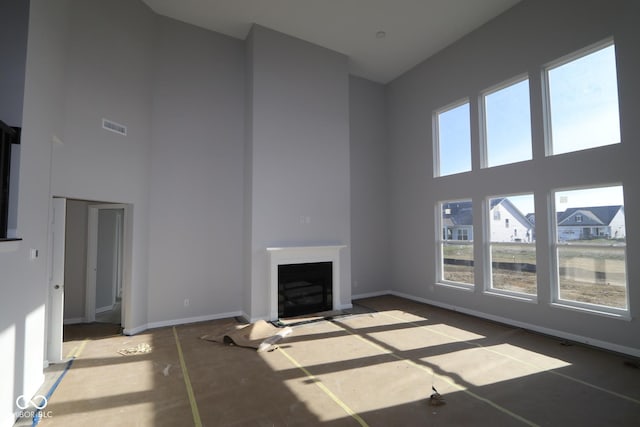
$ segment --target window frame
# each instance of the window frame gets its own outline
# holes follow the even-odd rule
[[[566,155],[592,149],[596,149],[618,144],[622,142],[622,133],[618,143],[609,144],[586,148],[579,150],[558,153],[554,155],[553,148],[553,139],[551,109],[551,97],[549,79],[549,71],[577,60],[608,47],[613,46],[615,52],[615,41],[613,35],[555,59],[542,65],[541,70],[542,105],[543,111],[543,129],[545,157],[551,157],[561,155]],[[618,119],[620,122],[619,95],[619,85],[617,85],[618,89]],[[616,77],[618,67],[616,54]]]
[[[492,242],[491,233],[492,221],[487,220],[483,222],[483,240],[482,244],[483,252],[483,274],[484,280],[483,293],[487,295],[505,297],[525,302],[538,303],[539,279],[538,273],[536,270],[536,294],[531,294],[505,289],[493,288],[493,270],[492,243],[498,243],[516,246],[525,243],[533,245],[535,253],[536,267],[538,263],[538,253],[535,239],[533,242]],[[507,199],[510,197],[529,195],[533,197],[534,205],[536,196],[534,191],[529,190],[518,193],[494,195],[487,196],[483,201],[483,213],[485,218],[491,218],[491,200],[500,198]],[[502,224],[496,224],[496,227],[502,227]],[[526,218],[526,214],[521,212],[522,216]]]
[[[436,235],[440,237],[435,241],[436,247],[436,255],[435,259],[436,267],[436,277],[435,284],[441,286],[452,287],[470,291],[474,290],[477,279],[474,270],[474,283],[460,282],[444,279],[444,246],[445,242],[452,242],[457,245],[468,246],[471,248],[472,257],[474,265],[471,269],[475,269],[477,258],[475,251],[474,239],[461,240],[457,239],[457,233],[451,235],[451,239],[445,239],[445,231],[443,219],[443,205],[458,202],[470,202],[473,210],[473,202],[472,198],[457,198],[455,199],[437,201],[435,207],[435,217]],[[475,229],[472,236],[475,238],[476,234]]]
[[[631,317],[629,294],[628,257],[627,249],[625,244],[624,256],[625,276],[625,302],[626,308],[622,308],[565,299],[560,299],[560,270],[559,253],[558,248],[562,246],[569,246],[569,244],[560,242],[558,234],[558,220],[556,200],[556,193],[567,191],[594,189],[621,186],[624,194],[624,185],[620,182],[611,182],[609,183],[603,183],[553,188],[550,192],[549,204],[550,212],[550,242],[551,249],[550,254],[551,260],[550,264],[551,274],[551,305],[558,307],[571,309],[582,311],[608,316],[613,316],[628,319]],[[587,248],[592,246],[585,244],[570,244],[575,248],[583,247]],[[625,205],[623,201],[623,210]]]
[[[13,145],[19,145],[21,137],[21,128],[16,127],[12,127],[1,121],[0,122],[0,241],[20,240],[13,236],[9,236],[8,231],[11,197],[11,191],[12,187],[11,183],[12,167],[14,165],[12,161],[12,153]]]
[[[480,168],[483,169],[493,168],[525,162],[529,162],[533,160],[533,154],[534,150],[533,143],[533,122],[531,116],[532,111],[531,80],[529,72],[520,74],[489,87],[480,92],[478,96],[479,123],[480,131],[479,135],[480,141]],[[487,122],[486,97],[509,87],[525,81],[528,80],[529,95],[528,93],[529,115],[530,149],[531,158],[514,162],[505,163],[489,166],[489,150],[487,132]]]
[[[471,123],[471,115],[472,113],[471,98],[465,97],[435,110],[432,115],[432,139],[433,165],[433,178],[440,178],[469,172],[473,170],[472,136]],[[470,166],[468,171],[463,171],[452,173],[445,175],[441,175],[441,161],[440,134],[439,115],[462,106],[468,103],[469,109],[469,146]]]

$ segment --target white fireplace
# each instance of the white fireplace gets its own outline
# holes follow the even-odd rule
[[[332,262],[332,305],[334,310],[341,308],[340,307],[341,283],[340,278],[340,250],[347,246],[339,245],[332,246],[307,246],[285,247],[271,247],[266,249],[269,255],[270,272],[269,287],[269,320],[278,320],[278,266],[283,265],[328,262]]]

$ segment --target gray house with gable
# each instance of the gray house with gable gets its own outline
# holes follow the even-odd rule
[[[558,227],[558,241],[577,240],[587,240],[601,238],[626,239],[624,215],[624,206],[620,205],[614,205],[612,206],[590,207],[583,207],[569,208],[563,212],[558,213],[557,221]]]

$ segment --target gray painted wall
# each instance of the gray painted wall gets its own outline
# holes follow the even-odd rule
[[[250,45],[251,131],[251,143],[251,246],[245,255],[251,258],[251,300],[245,303],[245,310],[251,318],[268,317],[268,267],[266,247],[338,244],[348,245],[341,253],[341,282],[345,284],[340,300],[342,304],[350,304],[350,208],[348,82],[347,57],[298,39],[258,26],[253,26]],[[309,217],[310,221],[300,221],[301,217]]]
[[[355,297],[388,290],[392,286],[390,279],[389,190],[389,156],[385,90],[386,86],[356,77],[350,77],[349,82],[350,154],[351,204],[351,257],[352,291]]]
[[[57,100],[63,111],[64,135],[63,144],[54,144],[52,166],[52,193],[57,196],[87,200],[102,200],[110,202],[131,204],[133,208],[129,226],[132,230],[131,268],[124,272],[130,286],[124,286],[124,309],[125,328],[130,329],[147,324],[148,218],[151,136],[152,77],[155,14],[140,2],[118,0],[106,2],[98,0],[78,0],[73,2],[69,14],[69,35],[66,45],[64,95]],[[129,127],[126,137],[102,129],[102,118],[107,118]]]
[[[239,311],[242,303],[243,283],[242,241],[243,237],[244,71],[244,47],[241,41],[158,16],[156,22],[153,75],[151,174],[150,231],[149,322],[163,321]],[[184,299],[189,299],[189,306],[185,308]]]
[[[538,272],[539,290],[537,303],[524,302],[483,294],[479,285],[474,293],[434,285],[436,262],[435,207],[438,200],[472,197],[474,204],[474,218],[481,218],[481,202],[486,196],[531,191],[536,194],[537,230],[547,229],[548,195],[552,189],[578,184],[623,183],[625,188],[625,207],[627,218],[635,218],[640,210],[640,182],[637,178],[637,159],[640,154],[640,123],[635,119],[640,113],[640,52],[637,47],[640,31],[636,19],[640,14],[640,3],[625,1],[525,1],[415,68],[390,84],[388,91],[389,103],[391,162],[391,225],[393,266],[392,281],[395,291],[459,308],[613,344],[638,349],[640,302],[640,265],[628,262],[629,295],[632,321],[621,320],[550,306],[550,267],[550,242],[547,233],[537,232]],[[548,158],[544,156],[541,91],[534,89],[540,86],[541,65],[613,35],[616,43],[622,134],[622,143],[570,155]],[[479,148],[473,143],[474,172],[433,179],[431,114],[435,110],[467,96],[474,100],[482,90],[522,73],[530,73],[534,157],[532,161],[479,171]],[[628,260],[637,259],[640,254],[640,227],[635,221],[628,221]],[[478,133],[477,108],[472,101],[472,137],[477,141]],[[476,239],[476,254],[481,248],[481,241]],[[479,265],[475,277],[482,277]]]
[[[49,195],[50,157],[52,135],[62,135],[62,113],[59,103],[64,95],[63,83],[67,19],[69,3],[64,0],[54,2],[39,1],[31,3],[23,111],[14,112],[16,118],[21,116],[23,129],[20,183],[18,234],[23,240],[19,242],[0,243],[0,270],[3,276],[0,286],[10,297],[2,306],[0,313],[0,346],[3,350],[0,359],[0,425],[9,426],[14,423],[15,399],[21,394],[32,396],[43,381],[42,369],[45,350],[45,306],[48,294],[47,269],[48,249]],[[28,25],[25,16],[11,17],[19,27]],[[39,258],[30,260],[30,249],[38,249]]]

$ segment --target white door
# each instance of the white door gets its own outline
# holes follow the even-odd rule
[[[64,298],[64,276],[65,242],[66,199],[62,198],[53,198],[52,202],[51,235],[51,259],[49,283],[48,330],[47,355],[48,362],[53,363],[62,361],[63,326]]]

